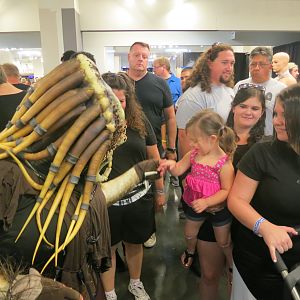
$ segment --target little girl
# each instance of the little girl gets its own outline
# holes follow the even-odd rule
[[[216,113],[210,110],[203,110],[195,115],[186,125],[186,133],[190,143],[191,151],[186,154],[180,161],[176,162],[172,160],[162,160],[158,169],[162,174],[168,169],[173,176],[179,176],[191,168],[190,173],[186,176],[183,198],[188,207],[185,210],[186,218],[186,222],[184,231],[187,244],[187,248],[181,257],[182,264],[187,268],[191,266],[196,246],[198,232],[205,219],[209,218],[213,226],[216,240],[226,256],[228,268],[232,266],[231,242],[230,230],[231,220],[231,216],[226,206],[226,199],[234,179],[234,169],[231,160],[233,154],[236,147],[236,138],[234,132],[229,127],[225,126],[221,117]]]

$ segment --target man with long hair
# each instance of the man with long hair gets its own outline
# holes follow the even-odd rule
[[[189,87],[179,100],[180,103],[177,110],[176,117],[178,130],[179,148],[179,155],[182,157],[185,153],[189,151],[189,145],[185,131],[185,127],[187,122],[197,111],[209,108],[213,109],[222,116],[224,120],[226,120],[229,112],[231,103],[234,95],[232,88],[233,84],[233,68],[235,61],[233,50],[230,45],[216,43],[201,55],[196,62],[188,82]]]

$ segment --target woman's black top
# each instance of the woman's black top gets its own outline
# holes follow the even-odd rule
[[[294,227],[300,224],[300,158],[287,143],[278,141],[264,143],[258,143],[252,147],[239,163],[239,170],[248,177],[259,182],[257,189],[250,203],[256,211],[269,221],[277,225],[288,226]],[[283,280],[275,268],[270,256],[268,248],[263,239],[257,236],[250,230],[239,223],[234,244],[234,249],[233,253],[236,266],[249,289],[257,299],[284,299],[283,294]],[[300,262],[300,237],[293,238],[294,247],[281,256],[289,268]]]

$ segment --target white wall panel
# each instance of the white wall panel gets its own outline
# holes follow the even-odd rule
[[[100,67],[107,71],[116,62],[110,62],[106,56],[104,47],[121,46],[127,46],[138,40],[145,41],[153,45],[171,44],[176,45],[208,45],[217,41],[229,43],[236,46],[245,45],[277,45],[299,41],[300,28],[298,23],[300,7],[300,0],[151,0],[23,0],[0,0],[0,46],[4,48],[17,47],[28,47],[24,39],[30,40],[31,47],[36,48],[41,45],[40,34],[39,9],[54,9],[58,7],[74,7],[79,13],[79,21],[83,39],[83,49],[94,53]],[[22,33],[31,35],[29,39],[23,34],[24,40],[17,35]],[[234,38],[231,36],[234,31]]]
[[[294,21],[299,19],[300,4],[300,0],[157,0],[152,4],[146,4],[150,1],[143,0],[78,0],[81,17],[81,28],[83,31],[90,30],[175,30],[181,29],[184,30],[262,30],[299,31],[299,24]]]
[[[16,0],[0,0],[0,32],[31,31],[40,31],[39,22],[39,0],[22,0],[24,1]]]
[[[57,0],[0,0],[0,32],[29,31],[39,31],[39,7],[56,6],[61,2],[69,6],[73,4],[80,14],[81,31],[96,30],[216,30],[260,30],[283,31],[299,31],[299,24],[295,20],[299,19],[300,0],[184,0],[156,0],[150,5],[148,0],[65,0],[61,1]]]

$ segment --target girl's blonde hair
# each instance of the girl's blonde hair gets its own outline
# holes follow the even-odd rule
[[[219,144],[223,151],[232,159],[234,152],[236,148],[236,136],[233,130],[229,127],[225,125],[224,121],[220,115],[213,111],[209,109],[205,109],[197,113],[190,119],[186,125],[186,130],[190,128],[190,127],[194,127],[200,129],[205,135],[209,136],[213,135],[217,136],[218,140],[219,140]]]

